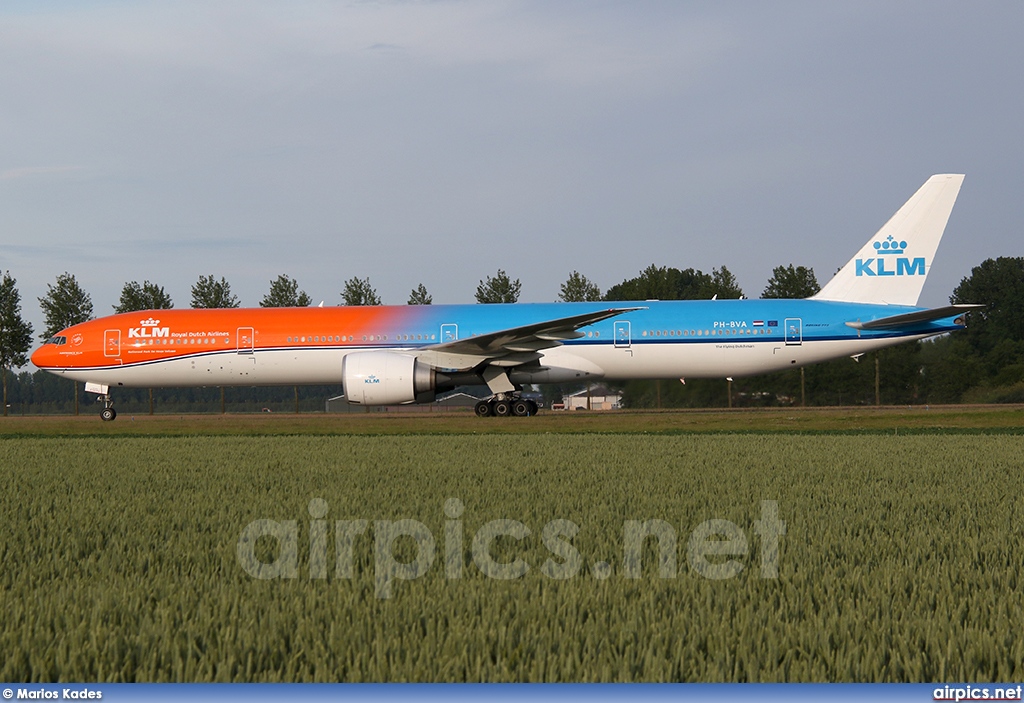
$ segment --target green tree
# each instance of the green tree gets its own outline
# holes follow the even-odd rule
[[[503,303],[513,303],[517,302],[520,294],[521,286],[519,279],[512,281],[504,270],[499,269],[493,278],[489,276],[479,282],[475,296],[478,303],[484,304]]]
[[[299,291],[297,281],[283,274],[271,282],[271,286],[269,291],[260,302],[260,307],[305,307],[310,305],[313,300],[303,291]]]
[[[408,300],[408,305],[432,305],[432,297],[428,292],[424,284],[420,283],[417,288],[412,290]]]
[[[760,297],[767,299],[801,299],[808,298],[819,292],[820,287],[812,268],[801,266],[795,267],[791,264],[787,266],[778,266],[773,269],[773,274]]]
[[[711,291],[712,295],[722,299],[738,299],[743,297],[743,293],[735,276],[724,265],[719,269],[713,269],[711,284]]]
[[[155,309],[170,309],[174,307],[170,296],[166,293],[162,287],[147,280],[140,284],[136,281],[125,283],[120,296],[119,304],[113,307],[116,313],[121,313]]]
[[[39,299],[46,325],[44,332],[40,335],[43,340],[47,339],[66,328],[92,319],[93,307],[90,296],[80,287],[74,275],[65,272],[57,277],[56,284],[47,284],[47,294]]]
[[[949,297],[952,304],[982,304],[986,306],[968,314],[966,336],[972,347],[978,352],[984,354],[994,349],[1001,341],[1010,340],[1017,342],[1024,341],[1024,257],[1000,257],[996,259],[988,259],[972,269],[970,276],[964,278]]]
[[[658,267],[652,264],[635,277],[624,281],[609,288],[605,295],[605,300],[612,301],[639,300],[668,300],[679,299],[679,292],[682,286],[680,278],[684,274],[679,269],[664,267]],[[693,274],[693,269],[688,269],[686,273]]]
[[[343,290],[341,294],[345,302],[345,305],[352,306],[361,306],[382,305],[381,299],[370,283],[370,278],[361,279],[354,277],[345,282]]]
[[[981,359],[974,353],[963,332],[925,340],[920,343],[921,351],[923,398],[930,403],[958,403],[970,388],[980,383],[985,375]]]
[[[28,361],[27,354],[31,346],[32,326],[21,317],[21,303],[20,294],[16,286],[16,281],[7,271],[0,280],[0,375],[2,375],[3,397],[3,416],[8,416],[8,373],[15,368],[25,365]]]
[[[191,307],[196,309],[213,308],[238,308],[240,304],[237,296],[231,293],[230,285],[223,276],[218,282],[213,275],[205,276],[201,275],[197,282],[192,287]]]
[[[566,281],[560,286],[559,300],[566,302],[583,302],[600,301],[602,297],[600,289],[597,285],[593,283],[585,276],[574,270]]]
[[[738,298],[742,296],[742,290],[738,285],[734,275],[724,266],[710,274],[691,268],[682,270],[671,267],[659,267],[651,264],[637,277],[626,280],[610,288],[605,295],[606,301],[709,299],[716,296],[720,298]]]
[[[66,272],[57,277],[55,286],[48,284],[46,296],[38,299],[44,314],[46,328],[41,337],[46,340],[66,328],[92,319],[93,307],[90,296],[81,288],[73,275]],[[74,381],[74,413],[78,416],[79,406],[79,384]]]

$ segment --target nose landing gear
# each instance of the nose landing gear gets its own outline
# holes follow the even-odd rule
[[[117,413],[113,406],[113,401],[109,391],[109,386],[107,385],[90,382],[86,382],[84,390],[88,393],[96,393],[98,396],[97,400],[102,402],[104,407],[101,411],[100,416],[103,421],[112,421],[117,417]]]
[[[117,413],[113,406],[113,402],[111,397],[108,393],[100,396],[99,400],[100,400],[104,403],[104,407],[100,414],[101,419],[104,421],[112,421],[116,419]]]

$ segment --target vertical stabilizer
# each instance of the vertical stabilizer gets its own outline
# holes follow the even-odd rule
[[[830,281],[812,298],[822,300],[915,306],[917,302],[962,183],[965,176],[958,174],[933,175]]]

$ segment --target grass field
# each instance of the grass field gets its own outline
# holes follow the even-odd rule
[[[0,420],[0,437],[89,436],[298,435],[477,434],[613,433],[676,434],[712,432],[854,433],[947,432],[1024,433],[1024,405],[974,406],[926,406],[866,408],[775,408],[756,410],[689,410],[593,412],[544,412],[533,418],[479,419],[470,412],[419,413],[327,414],[122,415],[113,423],[102,423],[94,412],[77,416],[13,416]]]
[[[0,511],[7,526],[0,544],[1,679],[11,681],[378,681],[825,681],[1019,680],[1024,672],[1024,619],[1019,584],[1024,556],[1024,439],[1019,408],[987,410],[786,411],[771,413],[574,414],[505,422],[464,417],[122,417],[112,424],[89,418],[8,418],[0,423]],[[256,520],[296,521],[297,578],[254,579],[237,558],[241,534]],[[390,581],[390,598],[379,597],[383,558],[375,541],[400,519],[420,522],[436,541],[436,559],[417,579]],[[708,561],[743,566],[734,578],[708,579],[692,563],[691,535],[709,520],[730,521],[747,545]],[[645,543],[641,578],[629,578],[624,561],[626,522],[658,520],[677,537],[673,576],[662,577],[656,540]],[[518,520],[531,534],[495,539],[489,552],[499,563],[521,559],[530,570],[508,581],[487,577],[473,558],[472,540],[488,522]],[[545,543],[544,528],[557,519],[580,527],[570,543],[582,560],[579,571],[561,580],[546,574],[544,562],[566,565],[564,543]],[[778,578],[763,577],[763,501],[774,501],[786,532],[779,540]],[[339,573],[335,522],[359,519],[369,524],[353,541],[352,574]],[[408,536],[387,545],[402,564],[423,555]],[[326,578],[312,578],[322,560],[309,541],[319,529],[326,535]],[[264,536],[255,550],[266,563],[283,553]],[[462,538],[455,562],[445,561],[456,534]],[[444,508],[453,497],[464,507],[454,518]]]

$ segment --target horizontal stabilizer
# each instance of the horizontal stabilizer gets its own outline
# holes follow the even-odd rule
[[[960,304],[896,315],[863,322],[857,321],[845,322],[847,326],[860,330],[886,329],[906,326],[943,319],[984,306],[973,304]]]

